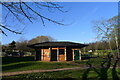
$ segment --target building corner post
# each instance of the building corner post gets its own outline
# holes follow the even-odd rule
[[[79,60],[81,60],[81,50],[79,50]]]
[[[73,60],[74,62],[74,50],[72,48]]]
[[[59,63],[59,48],[57,48],[57,60]]]

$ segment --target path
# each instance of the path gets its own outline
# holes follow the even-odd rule
[[[12,72],[8,72],[2,73],[2,76],[10,76],[22,74],[34,73],[41,72],[50,72],[59,71],[72,70],[79,70],[88,69],[90,67],[82,66],[84,67],[80,67],[68,68],[64,68],[56,69],[42,70],[30,70],[24,71]],[[120,67],[116,67],[116,68],[120,68]],[[109,67],[112,68],[114,67]]]
[[[40,72],[51,72],[58,71],[71,70],[78,70],[87,69],[89,67],[76,67],[72,68],[67,68],[55,69],[43,70],[30,70],[24,71],[12,72],[8,72],[2,73],[2,76],[9,76],[23,74],[33,73]]]

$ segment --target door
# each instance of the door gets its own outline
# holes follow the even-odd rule
[[[57,50],[51,50],[51,61],[57,61]]]
[[[59,61],[65,61],[65,50],[63,49],[59,49]]]
[[[79,56],[81,56],[79,54],[79,50],[74,50],[74,60],[79,60]]]
[[[50,50],[48,49],[43,49],[43,61],[50,61]]]

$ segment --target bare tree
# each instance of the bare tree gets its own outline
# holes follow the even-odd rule
[[[58,21],[52,19],[47,17],[46,15],[45,17],[45,14],[40,13],[40,11],[45,10],[57,10],[63,13],[68,11],[63,11],[62,8],[64,7],[59,5],[59,4],[52,2],[25,2],[20,0],[20,2],[2,2],[0,1],[1,6],[2,4],[3,9],[7,9],[6,10],[7,15],[6,13],[4,19],[6,22],[7,20],[10,16],[13,16],[15,19],[16,20],[21,23],[23,23],[21,22],[25,20],[23,19],[27,19],[29,22],[33,23],[34,19],[35,21],[37,16],[42,22],[43,26],[45,26],[45,22],[46,20],[59,25],[64,25],[62,22]],[[0,27],[1,32],[7,36],[7,33],[6,35],[5,30],[7,30],[14,33],[19,34],[23,33],[20,31],[18,31],[11,29],[10,28],[7,24],[0,24],[1,28]],[[36,7],[38,10],[35,10]],[[12,26],[11,24],[10,26]]]
[[[117,51],[117,57],[120,57],[120,51],[119,53],[120,45],[119,47],[120,43],[120,39],[119,30],[120,32],[119,24],[119,20],[118,16],[116,16],[108,20],[109,23],[112,28],[111,27],[112,31],[111,33],[112,37],[111,35],[112,38],[115,42],[117,49],[116,47]]]
[[[30,48],[27,47],[28,43],[28,42],[29,41],[26,40],[22,41],[16,42],[16,46],[18,50],[23,51],[29,51]]]
[[[119,56],[119,43],[118,36],[119,38],[118,33],[118,28],[117,30],[118,26],[117,28],[118,24],[118,17],[116,16],[112,18],[107,20],[97,21],[94,22],[94,27],[97,32],[98,36],[100,39],[101,40],[107,40],[109,44],[109,48],[111,51],[112,53],[112,46],[111,48],[112,44],[111,46],[111,41],[113,38],[116,42],[116,44],[115,44],[117,48],[116,48],[118,52],[117,53],[118,58]]]

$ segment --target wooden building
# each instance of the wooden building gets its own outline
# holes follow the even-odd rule
[[[36,50],[35,59],[35,60],[46,61],[68,61],[81,60],[81,53],[80,49],[88,45],[78,43],[70,42],[42,42],[44,43],[39,43],[27,46],[33,48]]]

